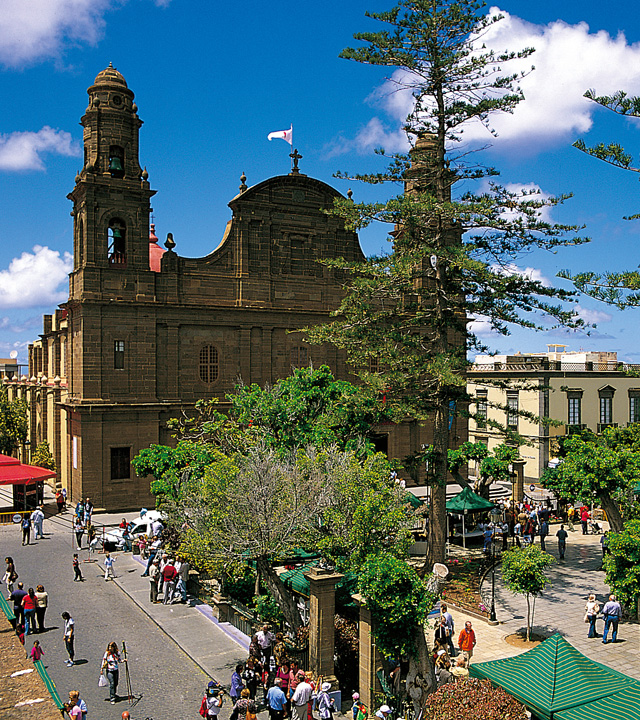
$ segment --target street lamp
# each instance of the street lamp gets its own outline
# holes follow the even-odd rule
[[[492,534],[491,543],[492,573],[492,594],[490,614],[490,622],[497,622],[495,606],[495,529],[500,519],[500,511],[495,506],[491,511],[491,518],[494,525],[494,530]]]

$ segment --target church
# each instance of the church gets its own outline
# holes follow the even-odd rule
[[[64,487],[72,501],[89,496],[95,506],[112,512],[153,505],[148,478],[137,477],[130,462],[139,451],[151,445],[173,443],[166,421],[190,410],[198,399],[218,397],[224,410],[226,396],[239,381],[266,385],[288,375],[293,367],[327,364],[338,378],[353,380],[342,352],[331,346],[308,346],[298,328],[325,322],[341,300],[343,277],[316,260],[341,257],[351,261],[363,258],[357,234],[346,229],[341,219],[324,212],[340,194],[335,189],[300,172],[296,151],[291,172],[248,187],[242,174],[239,192],[229,203],[231,217],[216,248],[202,258],[182,258],[170,233],[162,248],[150,223],[152,190],[139,158],[139,132],[143,123],[125,78],[111,65],[96,76],[83,117],[84,164],[68,197],[72,203],[74,264],[69,281],[69,298],[51,315],[45,315],[42,336],[29,347],[29,375],[8,382],[11,395],[26,397],[30,404],[30,447],[47,439],[57,464],[59,487]],[[376,444],[390,456],[403,459],[426,443],[429,429],[413,424],[376,427]]]

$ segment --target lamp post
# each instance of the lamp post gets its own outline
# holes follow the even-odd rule
[[[491,512],[491,518],[494,525],[494,529],[492,534],[491,543],[492,573],[492,594],[490,614],[490,622],[494,623],[497,622],[495,606],[495,528],[500,518],[500,511],[494,507]]]

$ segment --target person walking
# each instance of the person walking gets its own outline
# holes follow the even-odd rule
[[[23,516],[21,523],[22,535],[22,546],[30,544],[30,532],[31,526],[30,517],[30,513],[28,513]]]
[[[64,636],[65,647],[70,658],[65,663],[68,667],[72,667],[74,664],[74,657],[75,625],[73,619],[67,611],[60,614],[64,621]]]
[[[147,565],[145,570],[141,576],[146,578],[149,574],[149,570],[156,557],[160,550],[162,546],[162,542],[158,537],[152,543],[149,549],[149,555]]]
[[[264,624],[261,630],[257,634],[257,640],[265,660],[265,665],[268,666],[269,660],[272,654],[272,646],[275,636],[269,630],[269,624]]]
[[[320,720],[331,720],[335,707],[333,698],[330,698],[328,693],[331,689],[331,683],[325,681],[321,686],[321,691],[318,695],[317,700],[317,706]]]
[[[87,497],[84,506],[83,510],[84,514],[84,523],[85,525],[91,522],[91,518],[93,513],[94,506],[89,497]]]
[[[66,706],[68,712],[72,718],[72,720],[86,720],[88,711],[86,703],[80,698],[79,691],[69,691],[69,702]],[[77,708],[77,712],[72,713],[73,708]]]
[[[589,594],[585,609],[585,622],[589,622],[588,638],[593,638],[597,637],[596,628],[596,622],[600,607],[599,603],[598,603],[594,594]]]
[[[12,557],[8,556],[4,558],[6,566],[2,581],[4,582],[7,588],[7,594],[10,596],[14,589],[14,584],[18,577]]]
[[[37,603],[34,588],[30,587],[27,593],[23,598],[22,603],[24,614],[24,618],[25,636],[26,636],[35,632],[35,614]]]
[[[154,604],[158,603],[158,591],[159,569],[159,561],[156,557],[153,562],[150,569],[149,573],[150,593],[150,602]]]
[[[82,539],[84,532],[84,526],[82,520],[76,516],[73,523],[73,529],[75,534],[76,540],[76,545],[78,550],[82,550]]]
[[[243,666],[242,664],[237,664],[234,672],[231,677],[231,681],[229,694],[232,702],[235,704],[238,700],[244,686],[242,678]]]
[[[108,551],[105,555],[104,563],[105,571],[104,578],[107,582],[110,576],[113,580],[116,578],[113,566],[116,559],[112,557]]]
[[[582,507],[580,515],[582,528],[582,535],[588,535],[588,522],[590,518],[590,515],[586,507]]]
[[[78,554],[77,553],[73,555],[73,559],[72,563],[74,571],[74,581],[83,581],[84,579],[81,572]]]
[[[458,639],[458,646],[469,664],[473,655],[474,648],[477,642],[475,632],[472,628],[472,623],[469,621],[465,621],[465,626],[461,632]]]
[[[22,582],[18,582],[16,590],[15,588],[8,599],[14,603],[14,614],[16,618],[16,625],[23,625],[24,615],[22,602],[27,593],[24,589]]]
[[[621,606],[613,593],[602,609],[602,613],[604,618],[603,644],[607,644],[608,640],[607,640],[609,629],[611,626],[612,632],[611,642],[617,642],[618,625],[622,614]]]
[[[45,517],[42,504],[35,509],[31,516],[31,520],[33,525],[34,531],[34,539],[36,540],[44,538],[43,529],[43,522]]]
[[[546,551],[545,540],[549,533],[549,529],[547,521],[545,517],[540,524],[540,528],[539,532],[540,536],[540,543],[542,551]]]
[[[182,603],[186,604],[187,600],[187,587],[190,569],[190,563],[183,557],[179,558],[180,563],[177,569],[179,574],[176,589],[180,594]]]
[[[60,491],[56,491],[55,498],[58,514],[62,513],[64,509],[65,502],[64,501],[64,497]]]
[[[121,660],[116,642],[110,642],[108,645],[102,661],[102,670],[105,674],[109,683],[110,700],[111,704],[115,704],[117,700],[117,690],[119,679],[119,664],[124,661]]]
[[[39,584],[36,588],[35,596],[37,601],[36,608],[36,619],[38,627],[37,632],[40,633],[45,632],[45,617],[48,604],[48,595],[43,585]]]
[[[566,548],[566,543],[568,534],[564,528],[564,524],[561,524],[560,529],[557,531],[556,536],[558,539],[558,551],[560,560],[564,560],[565,556]]]
[[[307,716],[307,707],[313,692],[312,686],[307,682],[305,674],[303,670],[299,670],[297,674],[299,681],[291,698],[291,702],[295,716],[294,720],[306,720]]]
[[[443,602],[440,607],[441,615],[445,620],[448,628],[447,643],[449,650],[450,657],[455,657],[456,654],[452,639],[453,639],[455,631],[454,622],[453,618],[451,614],[448,610],[447,604]]]
[[[37,662],[40,661],[44,653],[44,651],[40,645],[39,641],[35,639],[32,649],[30,653],[30,657],[33,662]]]
[[[213,682],[210,682],[206,692],[206,694],[202,701],[201,708],[201,715],[208,720],[218,717],[224,702],[224,691],[216,687]]]
[[[178,576],[178,572],[173,564],[173,560],[169,559],[162,571],[162,578],[164,586],[163,604],[170,604],[173,600]]]
[[[241,690],[240,698],[235,703],[232,711],[230,720],[251,720],[256,718],[256,708],[255,701],[250,696],[250,692],[247,687]]]
[[[284,716],[286,703],[286,697],[281,688],[281,678],[275,678],[273,686],[267,691],[267,703],[270,719],[271,720],[284,720]]]

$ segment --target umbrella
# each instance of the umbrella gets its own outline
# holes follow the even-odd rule
[[[446,503],[446,511],[454,513],[461,514],[463,519],[463,547],[466,548],[465,533],[465,513],[493,509],[495,504],[481,497],[472,491],[469,487],[465,487],[459,494]]]

